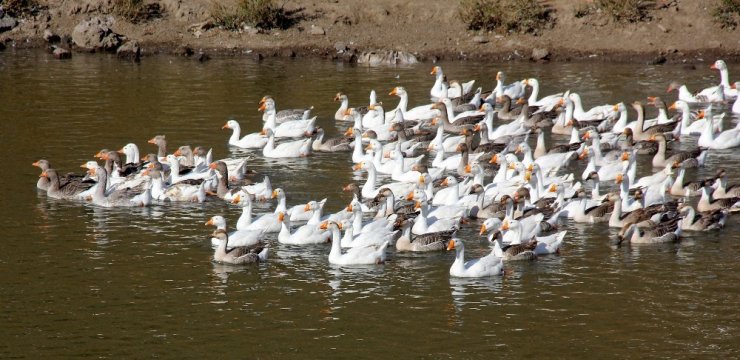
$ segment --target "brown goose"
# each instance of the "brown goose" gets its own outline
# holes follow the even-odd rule
[[[64,183],[60,183],[60,178],[56,170],[51,168],[44,170],[39,177],[46,177],[49,181],[49,185],[47,189],[47,195],[53,198],[62,199],[72,199],[81,193],[91,188],[96,183],[92,182],[84,182],[79,178],[73,178]]]
[[[621,150],[627,151],[631,151],[633,149],[637,150],[637,154],[646,155],[652,155],[657,153],[658,149],[658,143],[653,141],[646,140],[640,141],[635,141],[633,129],[629,128],[625,128],[623,131],[625,138],[624,142],[621,143]]]
[[[706,180],[703,184],[701,196],[697,205],[697,211],[704,212],[718,210],[728,210],[732,213],[736,212],[740,212],[740,197],[731,197],[716,199],[712,198],[711,193],[711,188]]]
[[[669,133],[674,130],[679,123],[679,121],[675,121],[668,123],[654,125],[644,129],[645,109],[641,102],[635,101],[632,105],[637,113],[637,121],[636,128],[633,133],[634,139],[639,141],[648,140],[653,135],[660,133]]]
[[[454,236],[457,230],[455,229],[447,231],[428,233],[419,235],[415,235],[411,233],[412,225],[412,221],[407,221],[402,226],[403,232],[396,242],[396,247],[397,251],[425,252],[436,251],[445,251],[449,242]]]
[[[87,178],[86,176],[72,173],[68,173],[62,176],[59,176],[59,181],[61,187],[65,186],[67,182],[73,181],[82,182],[86,181],[94,184],[94,181],[90,180],[86,180]],[[50,185],[50,181],[48,177],[40,176],[37,182],[37,188],[43,191],[47,191]],[[45,159],[41,159],[31,164],[40,168],[42,173],[47,170],[51,168],[49,161]]]
[[[159,161],[164,161],[167,155],[166,146],[166,140],[165,135],[157,135],[147,141],[149,144],[153,144],[157,146],[158,148],[157,157],[161,160]]]
[[[224,263],[239,265],[255,264],[261,262],[266,261],[269,249],[269,244],[265,244],[263,248],[247,247],[233,247],[228,250],[228,235],[225,230],[217,229],[212,236],[221,241],[214,253],[214,261]]]
[[[652,160],[653,167],[664,167],[674,163],[678,163],[687,168],[702,166],[707,154],[707,149],[701,148],[697,148],[691,151],[681,151],[675,152],[670,157],[666,157],[666,150],[667,144],[665,136],[661,133],[651,135],[650,140],[658,142],[658,150]]]
[[[521,105],[525,104],[525,99],[521,98],[516,101],[516,104],[521,106],[513,107],[512,104],[512,99],[508,95],[504,95],[497,98],[497,103],[503,104],[498,111],[498,118],[501,120],[515,120],[521,114],[523,107]]]
[[[716,199],[740,197],[740,184],[728,184],[727,175],[725,168],[720,168],[717,172],[716,178],[719,183],[712,195],[712,197]]]
[[[320,127],[316,127],[315,133],[315,137],[312,143],[312,150],[320,152],[345,152],[352,151],[350,144],[353,140],[353,138],[345,136],[325,139],[325,133],[324,129]]]

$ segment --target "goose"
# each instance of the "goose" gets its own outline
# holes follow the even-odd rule
[[[724,168],[720,168],[717,172],[717,176],[716,176],[718,184],[716,188],[712,194],[712,198],[719,199],[723,198],[727,198],[740,197],[740,184],[729,184],[728,186],[727,173]]]
[[[161,201],[194,202],[203,203],[206,199],[206,195],[205,186],[207,182],[203,182],[199,185],[192,185],[183,183],[175,184],[171,186],[164,186],[163,175],[157,168],[151,168],[143,170],[142,175],[149,175],[152,180],[152,195],[154,199]]]
[[[200,172],[191,170],[186,173],[182,174],[180,169],[180,165],[175,155],[168,155],[167,158],[168,162],[170,165],[170,184],[176,184],[180,182],[191,181],[195,181],[197,182],[202,181],[212,176],[212,174],[208,171]]]
[[[579,138],[577,129],[573,129],[571,134],[571,138],[569,144],[558,145],[552,146],[548,151],[545,141],[544,135],[544,131],[540,128],[536,129],[537,135],[537,139],[536,146],[533,153],[534,160],[539,159],[539,158],[548,154],[555,153],[564,153],[570,151],[576,151],[580,149],[582,143]]]
[[[377,172],[372,162],[363,161],[353,166],[353,170],[356,171],[363,169],[369,173],[365,183],[361,188],[361,193],[362,197],[368,199],[374,198],[378,195],[377,178]],[[397,183],[384,184],[383,186],[388,188],[395,193],[407,193],[417,185],[412,183],[397,182]]]
[[[652,159],[652,163],[653,167],[664,167],[677,162],[685,167],[696,167],[703,166],[707,155],[707,149],[699,148],[689,151],[682,151],[676,152],[669,157],[666,157],[666,137],[662,134],[656,134],[651,137],[650,140],[658,142],[658,151]]]
[[[442,180],[441,186],[449,188],[451,191],[444,192],[444,194],[438,192],[432,200],[432,205],[438,206],[445,205],[458,205],[466,208],[471,207],[477,203],[477,194],[461,196],[461,187],[463,184],[459,183],[455,177],[451,176],[447,176]]]
[[[504,220],[500,228],[503,231],[513,233],[513,240],[510,245],[522,244],[525,241],[530,244],[532,253],[536,256],[558,253],[561,246],[567,231],[563,231],[547,236],[536,236],[530,239],[524,238],[522,236],[522,226],[519,220],[510,220]],[[506,254],[506,246],[502,249]]]
[[[61,183],[59,175],[55,169],[47,168],[41,172],[40,178],[44,178],[48,184],[46,188],[47,195],[52,198],[61,199],[77,199],[82,194],[93,187],[96,184],[92,182],[85,182],[75,179],[71,179],[62,183]],[[95,186],[95,188],[101,188],[104,192],[105,186]]]
[[[688,204],[684,204],[679,207],[679,212],[682,218],[680,226],[683,230],[698,231],[709,231],[723,228],[728,218],[728,212],[725,210],[716,210],[709,212],[696,212],[694,208]]]
[[[287,109],[278,111],[274,111],[276,124],[280,124],[291,121],[300,120],[305,120],[310,117],[310,113],[313,108],[313,106],[305,109]],[[275,100],[269,95],[262,98],[259,103],[261,110],[270,109],[275,110]],[[270,114],[266,111],[263,115],[263,122],[267,122],[270,116]]]
[[[393,223],[386,221],[387,219],[383,218],[375,222],[368,225],[364,225],[355,235],[355,222],[362,226],[362,211],[355,210],[354,218],[354,222],[350,221],[346,221],[345,235],[341,239],[341,248],[352,248],[372,246],[376,246],[392,241],[398,231],[390,231],[387,226]],[[384,226],[383,222],[387,223]],[[352,208],[357,209],[357,207]],[[342,227],[344,228],[344,223]]]
[[[489,255],[476,259],[465,261],[463,241],[457,238],[453,238],[448,242],[447,250],[456,250],[455,260],[450,268],[450,275],[456,277],[478,277],[497,276],[503,274],[503,266],[502,257],[497,255],[501,255],[501,249],[497,242],[494,243],[494,248]]]
[[[88,189],[96,183],[86,176],[69,173],[61,177],[58,174],[55,169],[54,174],[57,178],[60,188],[65,187],[70,183],[77,183],[71,186],[67,191],[74,193],[77,190],[71,190],[78,186],[82,186],[81,192]],[[54,175],[46,174],[49,176],[39,176],[39,180],[37,182],[37,189],[47,192],[51,183],[50,178]],[[37,167],[43,172],[52,168],[48,160],[44,159],[41,159],[31,164]],[[86,183],[83,186],[82,183]]]
[[[272,130],[268,128],[269,129],[263,129],[262,133],[268,137],[268,141],[263,149],[263,156],[269,158],[278,158],[305,157],[311,155],[312,141],[310,138],[306,139],[280,143],[276,147],[275,142],[275,136]]]
[[[721,84],[717,86],[708,88],[703,90],[704,94],[699,94],[693,95],[686,86],[675,81],[670,83],[666,93],[676,90],[678,91],[678,99],[685,102],[694,104],[701,103],[713,103],[725,101],[724,90],[724,86]]]
[[[646,187],[653,185],[659,184],[662,182],[668,177],[673,175],[673,169],[677,168],[680,165],[676,162],[674,162],[666,166],[663,170],[650,175],[645,176],[639,179],[630,186],[631,189]]]
[[[714,130],[713,121],[707,120],[705,124],[704,128],[699,138],[697,143],[699,147],[711,149],[728,149],[740,146],[740,128],[735,128],[727,130],[715,135]]]
[[[732,213],[740,211],[740,198],[736,197],[715,199],[711,195],[709,183],[705,182],[702,187],[701,196],[697,204],[697,211],[704,212],[718,210],[728,210]]]
[[[736,114],[740,114],[740,96],[738,96],[734,102],[731,108],[731,111]],[[731,88],[737,91],[740,87],[740,82],[737,82],[733,83]]]
[[[688,197],[700,195],[702,185],[701,181],[685,181],[684,179],[686,171],[686,167],[683,163],[679,165],[678,172],[674,181],[672,185],[669,190],[670,194],[676,196],[681,196]]]
[[[430,210],[428,205],[426,203],[426,197],[422,197],[421,199],[416,200],[415,208],[420,210],[420,214],[416,218],[412,229],[412,233],[417,235],[436,232],[453,230],[459,228],[459,225],[461,217],[441,218],[434,217],[429,215]]]
[[[420,235],[413,235],[411,231],[411,222],[406,222],[402,227],[402,234],[396,241],[395,246],[397,251],[419,252],[442,251],[446,249],[447,245],[456,232],[455,230],[424,234]]]
[[[539,93],[539,81],[535,78],[530,78],[522,80],[522,86],[529,86],[533,89],[528,99],[529,106],[539,107],[542,111],[552,111],[560,102],[563,97],[563,93],[558,93],[546,96],[538,99]]]
[[[149,142],[147,143],[155,145],[158,147],[158,151],[156,155],[159,161],[166,163],[165,159],[167,154],[166,147],[166,135],[157,135],[147,141]]]
[[[443,87],[443,83],[445,76],[440,66],[434,66],[431,72],[431,75],[435,75],[435,82],[433,86],[430,91],[431,98],[434,100],[437,100],[443,97],[456,98],[461,97],[471,92],[475,82],[475,80],[471,80],[462,84],[462,93],[454,88],[446,90],[446,95]]]
[[[622,134],[627,127],[633,127],[637,124],[635,122],[629,123],[628,120],[628,114],[626,106],[623,102],[621,102],[614,105],[612,110],[619,113],[619,117],[618,117],[616,122],[612,126],[611,132],[615,134]]]
[[[726,99],[730,100],[738,97],[738,90],[731,88],[729,81],[729,77],[727,65],[723,60],[717,60],[709,67],[713,70],[718,70],[720,73],[720,84],[712,87],[706,88],[699,92],[697,96],[704,96],[710,102],[722,101]],[[722,96],[715,95],[720,91],[722,92]]]
[[[398,96],[400,99],[395,111],[401,111],[405,120],[419,121],[433,119],[437,114],[437,112],[431,108],[431,104],[423,105],[408,109],[409,96],[405,88],[400,86],[398,86],[393,88],[389,94],[391,96]],[[395,115],[392,111],[385,113],[385,120],[389,121],[393,119]]]
[[[269,116],[263,126],[263,130],[272,130],[275,137],[282,138],[286,137],[295,138],[309,136],[314,132],[315,128],[316,117],[303,120],[294,120],[288,121],[278,124],[275,117],[274,103],[268,101],[262,105],[259,109]]]
[[[347,95],[340,92],[335,95],[334,100],[336,102],[340,102],[340,107],[335,113],[335,121],[346,121],[351,119],[346,118],[345,115],[346,112],[349,107],[349,103]],[[356,110],[362,115],[366,114],[368,111],[367,107],[357,107]],[[370,104],[376,103],[375,94],[374,90],[372,90],[370,98]]]
[[[560,100],[559,105],[564,107],[565,111],[561,112],[555,120],[553,126],[551,130],[553,134],[568,135],[572,133],[573,127],[573,123],[574,105],[573,101],[569,98],[564,98]]]
[[[240,230],[256,230],[265,233],[275,233],[280,231],[281,225],[278,220],[277,212],[273,213],[268,213],[263,215],[258,218],[253,220],[248,224],[242,228],[237,227]],[[251,207],[251,200],[249,196],[236,195],[230,203],[234,204]]]
[[[523,106],[512,108],[512,100],[508,95],[503,95],[497,99],[497,102],[502,104],[501,108],[497,111],[497,115],[500,120],[515,120],[521,113],[523,109]],[[525,100],[521,98],[516,101],[516,105],[521,105],[525,104]]]
[[[626,223],[618,235],[620,244],[625,241],[627,241],[632,244],[653,244],[675,242],[679,240],[681,233],[681,229],[680,222],[676,221],[669,226],[661,227],[649,227],[641,228],[635,223]]]
[[[641,102],[636,101],[631,104],[637,113],[636,127],[633,130],[633,138],[638,141],[647,140],[653,135],[660,133],[666,133],[674,131],[679,124],[679,122],[675,121],[668,123],[658,124],[645,128],[644,125],[645,110]]]
[[[386,124],[386,118],[384,110],[381,103],[375,103],[368,106],[368,112],[362,116],[362,126],[365,128],[372,128],[384,125]],[[393,117],[391,117],[387,120],[389,121],[395,117],[398,111],[393,112]]]
[[[122,207],[141,206],[141,203],[136,201],[131,201],[135,194],[125,190],[119,190],[107,192],[104,186],[97,186],[91,196],[91,203],[98,206],[107,207]],[[103,167],[93,167],[88,170],[89,175],[96,179],[99,184],[107,184],[108,173]],[[58,187],[52,179],[49,191]],[[151,188],[147,191],[152,191]],[[143,175],[147,175],[145,172]]]
[[[491,94],[493,96],[496,98],[502,97],[505,95],[514,100],[516,100],[524,97],[525,93],[525,88],[521,82],[515,82],[504,86],[505,78],[504,72],[498,71],[496,77],[496,86]]]
[[[328,259],[330,264],[337,265],[362,265],[381,264],[385,262],[386,258],[386,249],[389,244],[388,240],[378,246],[355,247],[348,250],[344,253],[342,253],[340,237],[341,224],[339,224],[334,221],[326,221],[321,224],[320,228],[327,231],[330,234],[329,239],[331,239],[332,244]]]
[[[264,232],[257,230],[237,230],[227,235],[228,235],[230,243],[228,248],[239,247],[264,247],[260,240],[263,238]],[[226,231],[226,221],[224,217],[219,215],[217,215],[210,218],[205,224],[207,226],[215,226],[219,230]],[[221,244],[221,240],[215,237],[211,237],[211,243],[212,247],[217,247]]]
[[[515,153],[523,153],[523,158],[522,163],[528,166],[535,163],[540,166],[541,170],[545,173],[556,172],[563,167],[567,167],[570,162],[578,157],[575,151],[569,151],[565,153],[553,153],[544,155],[535,160],[533,157],[531,147],[525,142],[523,142],[517,146]]]
[[[637,141],[634,140],[634,131],[630,128],[625,128],[623,132],[624,138],[620,148],[625,151],[630,151],[635,150],[636,154],[647,155],[654,155],[656,152],[657,154],[658,146],[657,142],[647,140]]]
[[[431,152],[439,152],[437,151],[451,152],[455,151],[457,145],[463,142],[466,136],[463,135],[445,136],[444,128],[443,123],[439,123],[437,126],[436,136],[434,138],[428,145],[427,150]]]
[[[604,119],[615,115],[614,105],[605,105],[597,106],[592,108],[587,111],[584,111],[581,98],[579,94],[575,93],[569,93],[569,100],[573,101],[574,107],[573,118],[579,121],[596,120]]]
[[[441,123],[442,126],[445,132],[459,135],[467,125],[472,125],[477,122],[478,118],[473,119],[469,118],[464,118],[457,120],[454,122],[450,122],[447,105],[443,102],[438,102],[433,104],[431,108],[438,111],[438,116],[433,118],[431,124],[435,126]]]
[[[212,236],[221,242],[214,252],[214,261],[221,263],[240,265],[254,264],[265,261],[267,260],[269,248],[269,244],[258,250],[254,248],[241,246],[228,248],[229,242],[229,236],[225,230],[216,230]],[[257,253],[254,251],[260,251]]]
[[[312,150],[318,152],[345,152],[352,151],[352,147],[350,145],[352,138],[346,137],[340,137],[325,139],[325,132],[323,128],[317,127],[316,129],[315,138],[312,142]]]
[[[325,230],[320,223],[308,223],[291,232],[290,227],[289,220],[285,218],[285,214],[282,212],[278,212],[277,219],[281,226],[281,228],[278,234],[278,240],[281,244],[296,245],[321,244],[331,241],[332,237],[331,232]]]
[[[680,131],[681,135],[701,135],[703,129],[707,118],[704,112],[700,110],[699,114],[694,121],[691,120],[692,116],[690,111],[690,107],[688,103],[684,101],[678,100],[671,105],[668,109],[680,111],[681,120]],[[714,132],[721,132],[720,126],[722,119],[720,117],[719,121],[715,120],[715,125]]]
[[[241,148],[250,149],[263,148],[268,140],[261,132],[248,134],[240,138],[241,130],[239,123],[235,120],[228,120],[225,125],[222,126],[222,129],[232,129],[232,134],[228,141],[229,145]]]

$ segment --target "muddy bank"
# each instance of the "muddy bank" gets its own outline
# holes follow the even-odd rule
[[[331,2],[319,3],[297,0],[285,2],[285,6],[295,17],[293,26],[284,30],[264,30],[245,27],[237,31],[224,30],[212,23],[212,3],[193,0],[163,0],[146,2],[157,6],[158,14],[144,21],[132,23],[116,13],[113,0],[84,0],[78,1],[50,0],[41,2],[42,7],[32,16],[17,19],[17,26],[0,34],[0,41],[7,47],[48,47],[50,33],[56,46],[79,51],[114,51],[125,43],[135,42],[136,55],[123,57],[135,58],[164,53],[192,56],[201,60],[219,56],[243,56],[258,60],[269,57],[317,57],[340,61],[373,63],[413,63],[419,61],[453,60],[500,61],[567,61],[660,63],[686,63],[709,62],[721,57],[730,62],[740,62],[740,31],[721,28],[713,22],[708,6],[712,2],[673,1],[671,6],[651,11],[651,20],[639,23],[620,24],[601,17],[576,18],[573,14],[580,2],[563,0],[550,1],[553,17],[551,26],[538,35],[506,34],[468,31],[457,14],[457,2],[416,0],[401,3],[389,0],[370,2],[355,0],[335,0]],[[86,35],[90,40],[98,36],[115,42],[97,46],[76,33],[81,25],[91,21],[104,27]]]

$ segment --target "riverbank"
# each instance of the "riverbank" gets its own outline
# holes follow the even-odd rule
[[[551,24],[537,35],[521,34],[501,34],[468,30],[457,14],[457,2],[419,0],[404,2],[381,0],[371,2],[356,0],[336,0],[329,2],[315,2],[300,0],[287,1],[283,6],[292,14],[295,24],[286,30],[267,30],[244,28],[238,31],[225,30],[214,25],[212,18],[213,5],[209,2],[190,0],[145,1],[149,4],[157,4],[158,12],[148,20],[132,23],[116,13],[113,0],[87,0],[75,1],[47,0],[33,17],[18,18],[18,26],[0,34],[0,41],[8,47],[45,47],[49,34],[58,35],[62,46],[81,48],[73,40],[76,26],[89,19],[95,19],[116,34],[121,35],[122,42],[135,41],[143,56],[161,53],[194,54],[203,59],[213,56],[249,56],[255,59],[274,56],[293,57],[318,57],[351,62],[362,62],[369,52],[380,51],[379,61],[402,56],[402,61],[466,60],[514,61],[518,60],[659,63],[685,63],[710,62],[720,57],[730,62],[740,62],[740,30],[723,29],[714,22],[710,14],[711,1],[670,1],[650,11],[650,21],[623,24],[599,15],[576,17],[575,12],[585,2],[560,0],[549,1],[552,17]]]

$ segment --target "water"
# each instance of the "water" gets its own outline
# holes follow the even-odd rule
[[[306,59],[278,60],[217,59],[203,64],[176,57],[158,56],[133,65],[104,55],[77,54],[71,61],[57,61],[44,52],[7,51],[0,54],[0,136],[3,194],[0,210],[4,235],[0,247],[0,282],[2,294],[0,358],[79,357],[114,358],[175,357],[321,358],[378,357],[488,358],[492,356],[592,358],[596,353],[620,357],[729,357],[738,355],[740,279],[736,256],[740,246],[736,217],[722,233],[690,234],[678,244],[614,248],[608,245],[608,235],[616,233],[602,225],[564,225],[569,232],[561,255],[543,257],[532,263],[509,263],[506,277],[468,280],[450,279],[448,272],[454,254],[391,254],[387,265],[339,268],[327,264],[328,246],[295,247],[275,244],[269,262],[255,267],[233,267],[210,262],[209,229],[202,224],[212,215],[223,214],[234,225],[241,210],[224,203],[162,205],[144,209],[104,209],[48,198],[34,189],[39,170],[29,165],[39,158],[48,158],[55,168],[74,172],[102,148],[117,149],[133,141],[145,152],[155,152],[146,140],[157,134],[166,134],[170,151],[183,144],[213,146],[216,158],[243,155],[226,147],[228,132],[219,128],[230,118],[238,119],[247,133],[262,127],[257,103],[265,93],[275,97],[279,108],[314,106],[320,124],[331,135],[338,132],[332,118],[337,105],[331,101],[337,91],[348,93],[351,105],[366,105],[369,90],[374,88],[389,109],[397,102],[386,94],[397,84],[407,87],[413,105],[427,100],[431,65],[375,69]],[[539,77],[543,95],[567,89],[580,92],[588,105],[636,100],[663,93],[670,80],[681,79],[696,91],[717,80],[707,66],[691,72],[679,66],[584,64],[493,64],[451,63],[442,65],[451,78],[476,80],[489,90],[497,70],[504,70],[511,81],[525,77]],[[337,211],[350,200],[340,187],[361,177],[350,170],[350,156],[332,154],[291,161],[266,161],[257,156],[250,166],[271,176],[274,186],[286,188],[289,205],[328,197],[327,211]],[[736,151],[711,152],[708,167],[695,175],[704,178],[721,164],[731,170],[740,162]],[[461,232],[469,258],[488,252],[474,223]],[[730,65],[730,75],[740,73],[738,66]],[[580,174],[585,163],[572,168]]]

